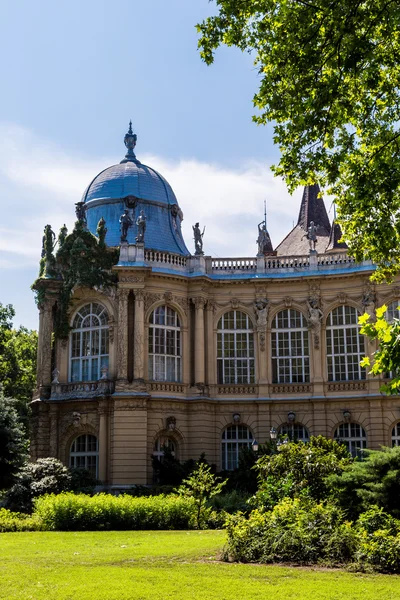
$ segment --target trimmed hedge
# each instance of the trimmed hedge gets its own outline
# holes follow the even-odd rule
[[[38,517],[27,515],[23,513],[13,512],[4,508],[0,508],[0,533],[9,532],[38,531],[43,530],[43,525]]]
[[[97,530],[194,529],[196,522],[196,507],[193,499],[175,496],[137,497],[126,495],[115,496],[103,493],[92,497],[82,494],[75,494],[67,492],[57,495],[52,494],[38,498],[35,502],[35,514],[43,523],[45,529],[50,530],[70,531]]]

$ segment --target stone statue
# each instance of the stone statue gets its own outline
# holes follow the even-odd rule
[[[60,230],[58,238],[58,245],[60,249],[63,245],[68,234],[68,230],[65,224],[60,228]]]
[[[265,298],[263,299],[259,299],[255,301],[254,306],[256,316],[257,328],[261,328],[265,329],[267,327],[267,323],[269,308],[269,301]]]
[[[123,242],[127,241],[127,236],[129,228],[133,225],[133,222],[129,213],[129,209],[126,208],[121,216],[119,220],[119,222],[121,226],[121,239],[120,237],[121,242]]]
[[[258,224],[258,236],[257,240],[258,248],[258,256],[262,256],[266,252],[270,251],[272,247],[270,237],[267,230],[265,221]]]
[[[202,233],[201,232],[199,227],[199,223],[197,222],[194,227],[193,225],[192,227],[194,236],[195,248],[195,255],[202,255],[204,254],[203,249],[203,238],[205,230],[205,226]]]
[[[86,210],[86,206],[84,202],[80,201],[80,202],[75,203],[75,209],[77,220],[83,224],[85,226],[87,225]]]
[[[366,287],[365,287],[362,299],[362,304],[366,313],[370,315],[370,317],[375,318],[375,307],[376,297],[373,289],[371,285],[368,283]]]
[[[317,242],[317,233],[318,225],[314,225],[314,221],[311,221],[306,234],[302,237],[302,240],[305,236],[309,241],[311,251],[315,251]]]
[[[53,253],[55,245],[55,241],[56,237],[50,225],[46,225],[44,229],[44,234],[42,239],[41,266],[40,272],[40,276],[44,276],[48,278],[52,278],[56,276],[56,263],[55,258]]]
[[[146,218],[145,214],[143,210],[141,210],[139,215],[136,221],[137,229],[138,227],[136,241],[138,243],[144,243],[144,239],[146,228]]]
[[[309,312],[308,321],[308,327],[313,331],[314,335],[314,347],[319,348],[320,333],[320,329],[323,316],[323,313],[319,306],[319,302],[317,298],[310,297],[307,302],[308,314]]]
[[[98,222],[96,233],[99,239],[99,245],[104,247],[105,243],[105,239],[107,232],[106,222],[104,218],[102,216],[101,218]]]

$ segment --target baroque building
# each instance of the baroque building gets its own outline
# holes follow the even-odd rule
[[[376,348],[359,334],[358,315],[386,303],[391,317],[398,314],[400,287],[396,284],[375,286],[369,279],[374,267],[369,261],[357,265],[347,253],[338,225],[330,222],[317,185],[305,188],[296,225],[274,250],[264,221],[259,225],[258,254],[250,258],[213,258],[203,253],[203,237],[199,224],[194,225],[195,253],[191,255],[180,232],[183,213],[169,183],[152,168],[141,163],[134,153],[137,138],[130,128],[124,139],[128,154],[119,164],[107,168],[94,178],[76,205],[77,222],[70,236],[63,227],[57,243],[49,225],[45,227],[40,275],[35,284],[40,313],[37,386],[33,402],[31,457],[55,456],[68,465],[88,467],[107,488],[153,483],[152,455],[161,456],[167,444],[181,461],[203,454],[219,470],[236,468],[240,448],[269,439],[271,429],[301,441],[318,434],[342,440],[354,454],[363,448],[397,445],[400,439],[400,399],[380,394],[381,382],[359,366],[361,358]]]

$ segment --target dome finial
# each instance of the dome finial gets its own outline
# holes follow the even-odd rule
[[[133,133],[132,126],[132,121],[129,122],[129,127],[128,131],[125,135],[124,139],[124,143],[129,152],[125,155],[125,159],[120,162],[137,161],[134,151],[136,144],[137,139],[137,135]]]

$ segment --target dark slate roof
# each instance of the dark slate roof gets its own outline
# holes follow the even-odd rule
[[[340,225],[334,221],[332,225],[331,231],[329,239],[328,246],[326,247],[326,251],[333,251],[337,249],[347,249],[348,247],[345,242],[339,242],[342,236],[342,231]]]
[[[328,244],[331,230],[331,226],[322,197],[318,197],[320,190],[318,183],[304,188],[297,225],[292,230],[276,248],[277,256],[300,255],[305,255],[309,253],[310,247],[309,242],[306,236],[311,220],[318,227],[317,234],[317,241],[316,250],[323,253]]]

